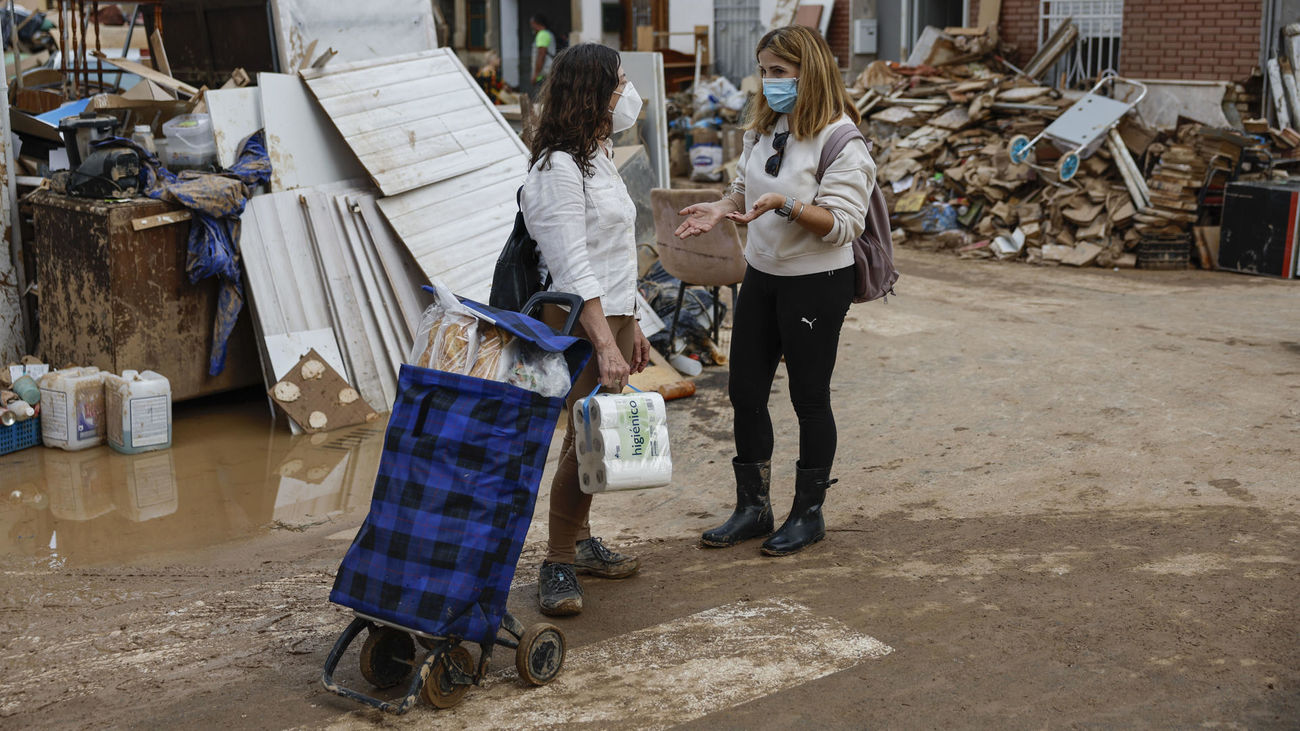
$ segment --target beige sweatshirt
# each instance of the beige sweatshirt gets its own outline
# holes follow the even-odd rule
[[[764,213],[748,225],[748,240],[745,253],[748,263],[763,273],[784,276],[797,276],[835,270],[852,265],[854,261],[851,244],[863,231],[870,193],[875,184],[876,166],[863,143],[850,141],[827,169],[819,186],[815,177],[824,143],[837,126],[854,123],[846,116],[828,125],[814,138],[799,140],[789,136],[780,169],[774,178],[765,172],[766,161],[776,153],[772,145],[775,134],[788,129],[788,116],[782,115],[771,133],[760,136],[748,132],[731,191],[743,193],[747,210],[764,194],[773,192],[827,209],[835,220],[831,232],[821,238],[774,212]]]

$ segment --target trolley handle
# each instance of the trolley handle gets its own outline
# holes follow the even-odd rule
[[[1133,107],[1134,107],[1144,99],[1148,91],[1147,86],[1140,81],[1119,75],[1112,72],[1106,72],[1101,76],[1096,84],[1089,93],[1096,93],[1104,84],[1108,83],[1119,82],[1131,89],[1135,89],[1139,92],[1135,99],[1131,99],[1121,100]]]
[[[522,313],[531,317],[536,317],[540,312],[541,306],[548,303],[569,307],[568,315],[560,334],[565,335],[571,335],[580,315],[584,305],[584,301],[579,295],[571,293],[548,291],[542,291],[536,293],[529,298],[522,309]]]

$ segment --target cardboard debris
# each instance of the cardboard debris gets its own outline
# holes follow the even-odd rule
[[[306,432],[313,433],[374,421],[379,416],[344,378],[326,363],[325,358],[312,349],[298,361],[296,365],[267,391],[273,402]]]
[[[975,29],[926,29],[911,58],[912,66],[875,61],[848,89],[864,114],[863,132],[876,143],[877,180],[890,206],[895,239],[900,245],[952,250],[967,258],[1021,259],[1032,262],[1111,266],[1133,259],[1145,240],[1187,237],[1202,213],[1203,192],[1236,175],[1266,175],[1266,165],[1247,169],[1239,162],[1271,157],[1263,142],[1222,127],[1221,115],[1188,111],[1196,108],[1180,91],[1197,85],[1157,82],[1160,114],[1173,113],[1178,124],[1169,131],[1160,130],[1164,115],[1146,119],[1134,110],[1083,150],[1076,175],[1062,183],[1058,169],[1063,153],[1051,139],[1039,138],[1024,163],[1012,163],[1008,146],[1018,135],[1033,140],[1082,96],[1079,92],[1056,91],[1037,79],[1073,45],[1079,30],[1067,20],[1021,74],[994,55],[996,35]],[[1202,84],[1197,93],[1205,97],[1207,110],[1223,102],[1226,85]],[[1269,129],[1278,147],[1300,146],[1300,132]],[[958,229],[934,226],[950,209],[957,210]],[[1221,126],[1200,124],[1198,117]]]

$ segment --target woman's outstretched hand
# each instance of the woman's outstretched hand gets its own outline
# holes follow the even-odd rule
[[[676,230],[676,234],[680,239],[684,239],[706,233],[712,229],[726,214],[729,207],[719,202],[693,204],[682,210],[678,214],[689,217]]]
[[[738,211],[727,214],[726,218],[739,223],[749,223],[765,212],[781,208],[784,204],[786,196],[776,193],[767,193],[760,197],[754,204],[750,211],[743,213]]]

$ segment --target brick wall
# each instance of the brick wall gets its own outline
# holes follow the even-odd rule
[[[1259,37],[1262,20],[1262,2],[1216,2],[1209,0],[1183,0],[1177,3],[1168,3],[1161,0],[1126,0],[1120,62],[1122,73],[1141,78],[1241,81],[1249,77],[1253,68],[1258,65]]]
[[[1239,81],[1248,77],[1258,62],[1259,35],[1262,19],[1262,4],[1257,0],[1184,0],[1174,3],[1163,0],[1125,0],[1119,69],[1122,74],[1142,78]],[[1003,0],[999,25],[1002,39],[1017,46],[1016,61],[1022,65],[1036,52],[1039,0]],[[980,0],[970,0],[970,18],[977,18]]]
[[[827,41],[833,54],[842,68],[847,68],[850,64],[851,42],[850,38],[851,22],[851,0],[835,0],[827,31]]]

